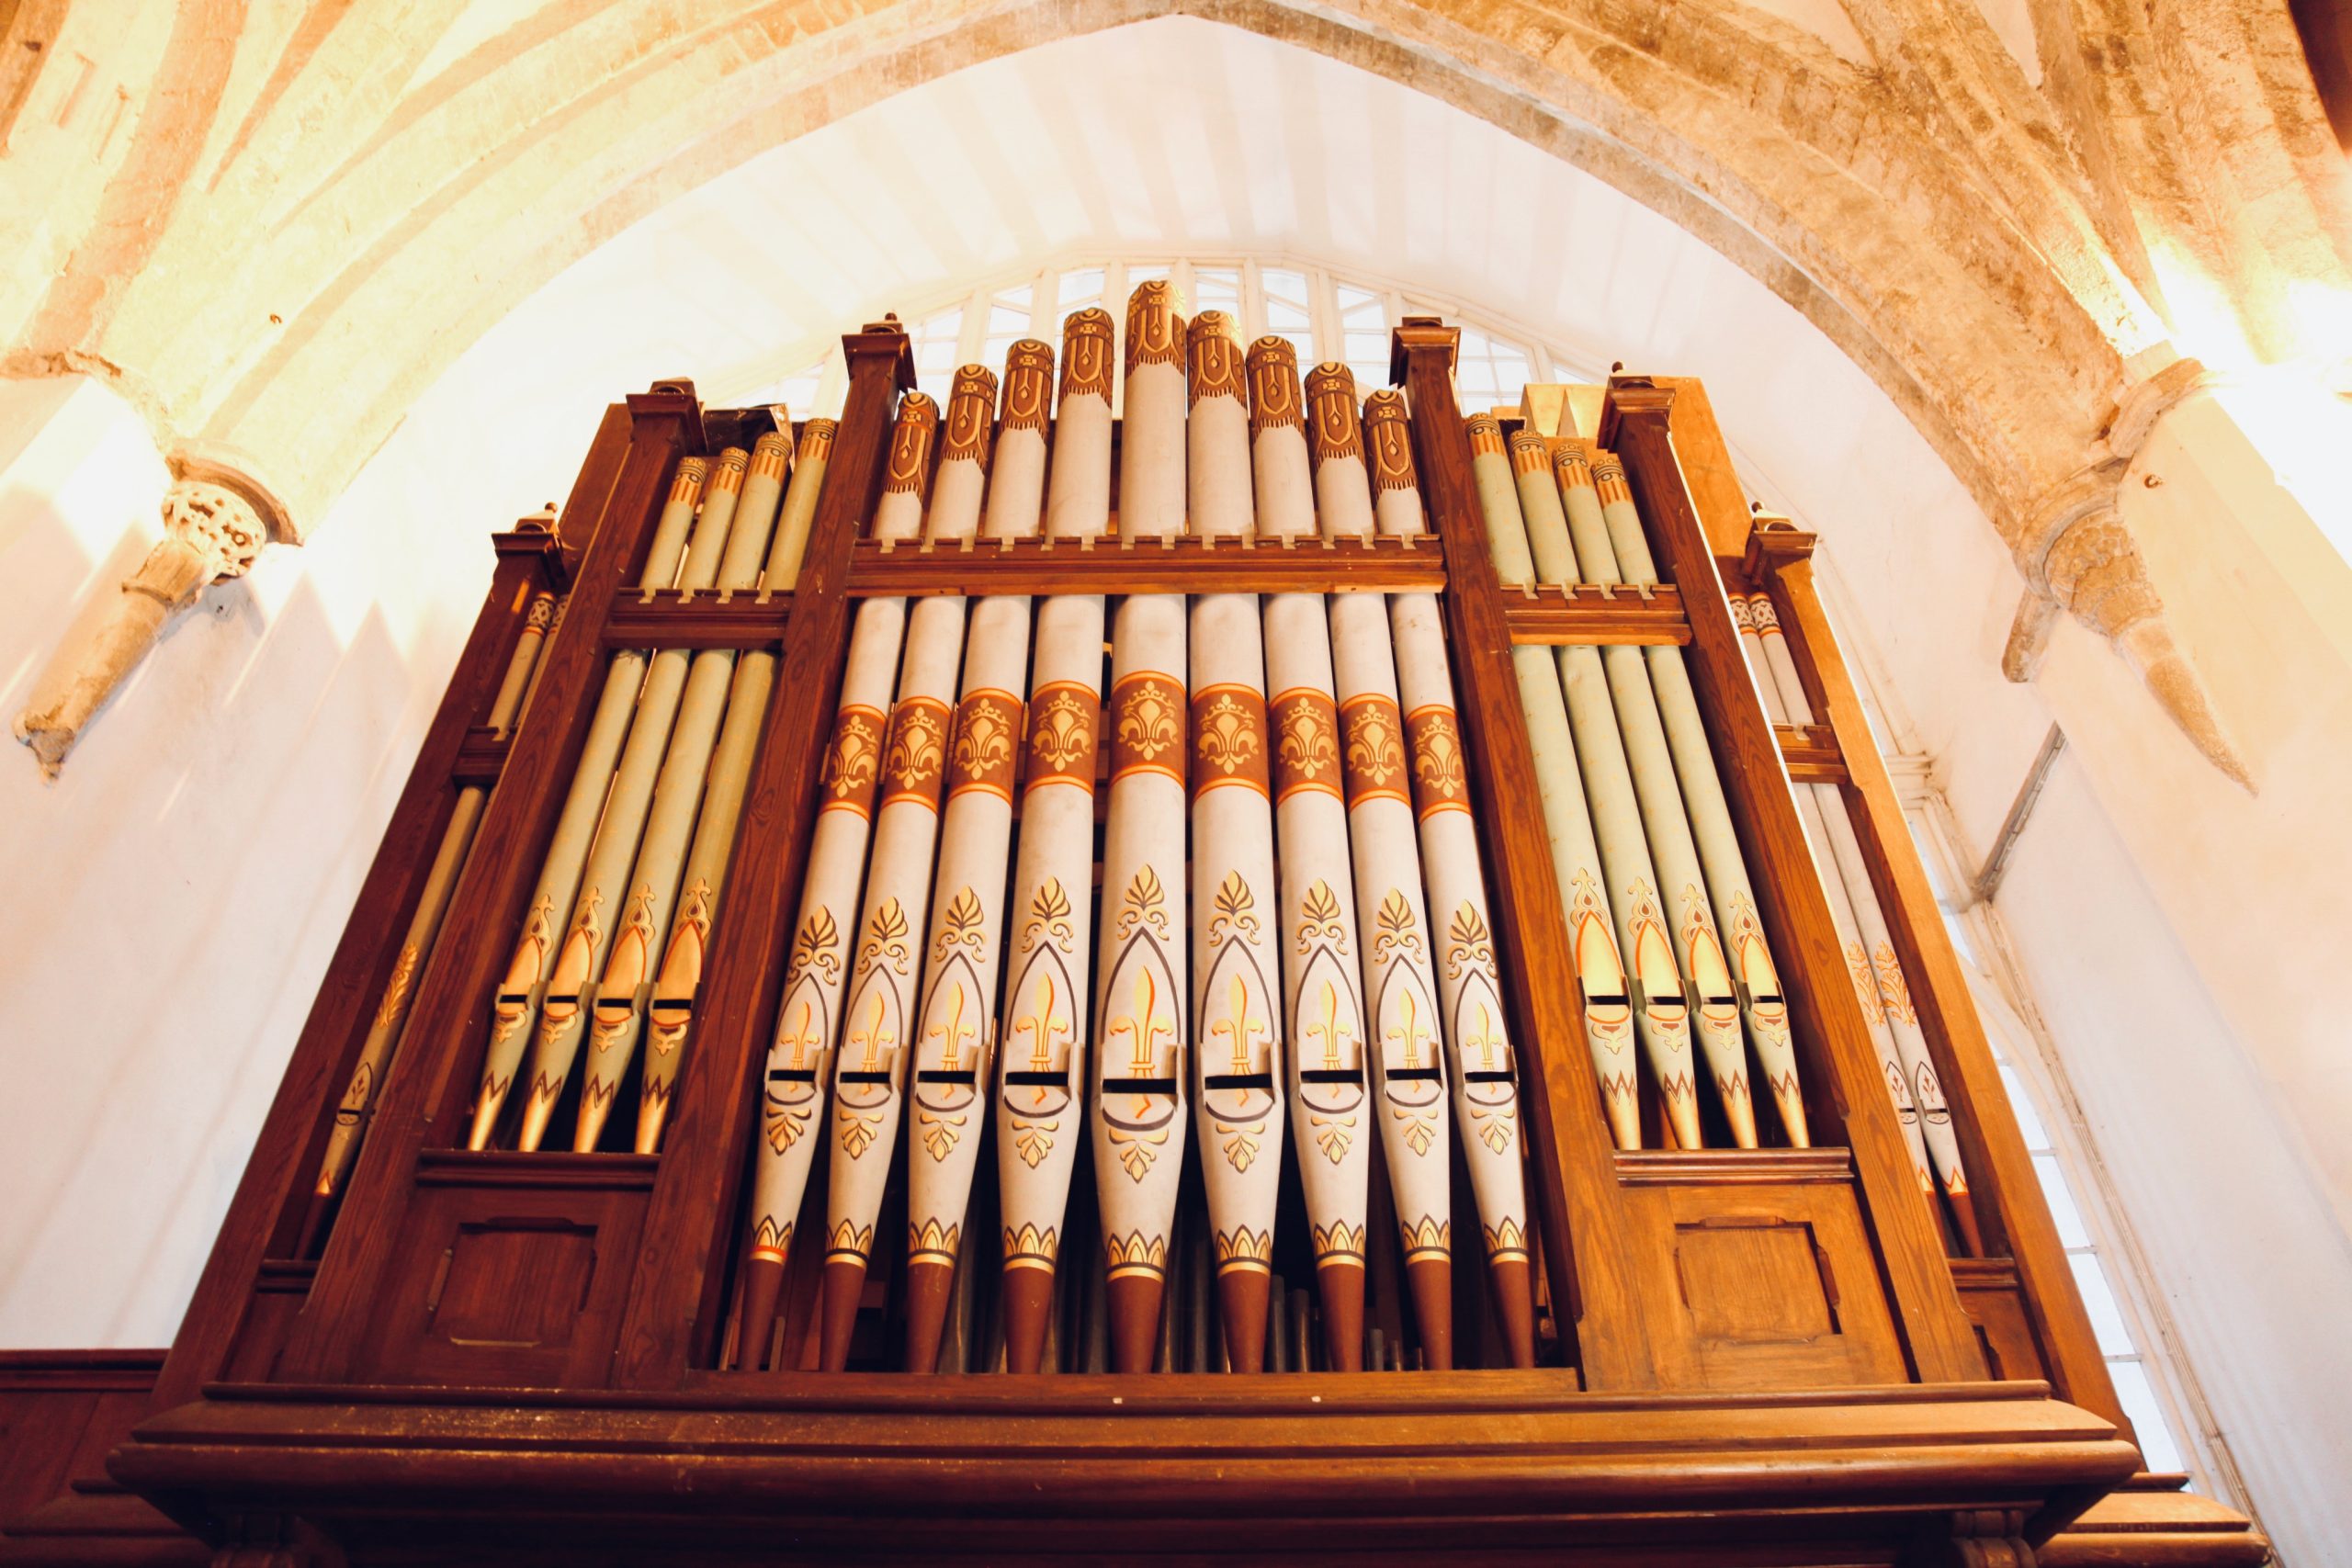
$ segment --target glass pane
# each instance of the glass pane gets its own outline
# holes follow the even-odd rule
[[[1033,286],[1027,284],[997,292],[990,300],[987,332],[980,355],[980,363],[1001,375],[1010,344],[1031,334]]]
[[[1337,287],[1337,301],[1342,327],[1341,355],[1355,375],[1359,395],[1388,385],[1390,353],[1389,328],[1385,302],[1381,296],[1343,284]]]
[[[2144,1366],[2137,1360],[2112,1360],[2108,1363],[2120,1405],[2136,1430],[2147,1468],[2154,1472],[2179,1472],[2185,1468],[2179,1446],[2166,1422]]]
[[[1102,306],[1104,279],[1103,268],[1098,266],[1067,271],[1060,275],[1058,281],[1058,299],[1054,313],[1057,319],[1054,337],[1057,354],[1059,349],[1059,322],[1079,310]]]
[[[2037,1152],[2052,1148],[2052,1144],[2040,1118],[2032,1097],[2022,1079],[2012,1067],[2005,1065],[2000,1069],[2001,1077],[2018,1124],[2028,1148]]]
[[[910,332],[919,388],[944,405],[952,384],[964,307],[957,305],[921,321]]]
[[[1296,351],[1303,371],[1318,361],[1312,331],[1313,321],[1308,281],[1305,273],[1288,269],[1264,268],[1260,272],[1265,304],[1267,333],[1289,339]]]
[[[1207,310],[1222,310],[1233,316],[1239,322],[1241,312],[1241,274],[1238,268],[1196,266],[1193,270],[1193,299],[1190,304],[1193,312]]]
[[[2069,1259],[2101,1354],[2111,1357],[2134,1354],[2134,1348],[2121,1313],[2096,1254],[2085,1252],[2071,1255]]]
[[[1128,265],[1125,284],[1127,299],[1132,299],[1136,289],[1147,281],[1169,278],[1172,274],[1172,263],[1136,263]],[[1125,299],[1119,301],[1122,309],[1114,312],[1122,315]]]
[[[2054,1154],[2043,1153],[2032,1156],[2038,1177],[2064,1247],[2069,1249],[2089,1248],[2093,1242]]]

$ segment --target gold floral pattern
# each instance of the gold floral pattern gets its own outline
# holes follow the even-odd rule
[[[1114,687],[1113,708],[1114,713],[1113,779],[1137,772],[1157,772],[1184,783],[1182,768],[1185,706],[1182,685],[1163,674],[1144,672],[1128,675]]]
[[[1455,712],[1442,705],[1424,705],[1404,717],[1411,750],[1415,790],[1419,816],[1424,819],[1442,810],[1469,811],[1469,800],[1466,784],[1465,755]]]
[[[1014,751],[1021,727],[1021,704],[1011,693],[991,689],[967,692],[956,712],[951,750],[951,769],[947,785],[950,797],[969,789],[978,789],[1011,800]]]
[[[835,732],[820,770],[820,782],[825,795],[825,809],[844,808],[869,815],[878,777],[885,716],[878,710],[865,705],[844,705],[838,713]]]
[[[931,696],[902,699],[894,711],[883,751],[884,805],[909,799],[937,803],[946,753],[946,739],[951,715],[945,704]]]
[[[1248,686],[1222,684],[1204,688],[1193,697],[1192,711],[1195,764],[1193,783],[1195,795],[1227,784],[1238,784],[1267,794],[1267,761],[1264,739],[1266,718],[1263,697]]]
[[[1028,788],[1049,783],[1069,784],[1092,790],[1099,700],[1093,688],[1078,682],[1048,682],[1035,688],[1029,708],[1029,751],[1035,761],[1028,773]]]
[[[1343,753],[1349,806],[1352,808],[1370,799],[1387,798],[1411,805],[1405,792],[1406,763],[1401,716],[1394,701],[1377,693],[1351,698],[1339,711],[1345,741]]]
[[[1316,790],[1338,797],[1341,795],[1338,711],[1329,694],[1311,688],[1294,688],[1276,695],[1270,707],[1276,739],[1275,779],[1280,799],[1300,790]]]

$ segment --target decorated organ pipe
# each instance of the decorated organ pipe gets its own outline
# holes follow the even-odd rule
[[[880,758],[880,787],[839,1048],[834,1060],[820,1359],[828,1371],[844,1367],[903,1115],[909,1065],[915,1047],[932,885],[967,608],[962,596],[920,598],[909,614],[899,682]],[[978,524],[993,376],[959,371],[926,519],[923,539],[933,545],[971,539]]]
[[[1267,736],[1267,679],[1257,595],[1204,593],[1193,598],[1191,615],[1191,744],[1195,1104],[1227,1362],[1234,1371],[1257,1371],[1263,1362],[1284,1115],[1284,1066],[1273,834]],[[1189,326],[1189,491],[1193,530],[1205,539],[1244,537],[1253,529],[1251,461],[1243,352],[1228,316],[1204,310]]]
[[[1109,801],[1102,863],[1093,1138],[1114,1371],[1148,1371],[1156,1356],[1188,1122],[1188,931],[1185,918],[1187,751],[1186,615],[1182,596],[1144,593],[1125,598],[1113,622]],[[1124,349],[1125,414],[1119,479],[1121,536],[1127,540],[1173,537],[1183,530],[1186,459],[1185,325],[1172,288],[1157,280],[1139,286],[1128,305]]]
[[[1367,912],[1360,961],[1364,989],[1374,1100],[1423,1358],[1432,1370],[1451,1366],[1453,1338],[1449,1107],[1441,1021],[1387,604],[1381,595],[1348,593],[1331,600],[1333,660],[1358,908]],[[1313,425],[1319,521],[1327,538],[1363,538],[1386,515],[1393,532],[1405,526],[1393,499],[1375,510],[1352,376],[1343,365],[1325,364],[1306,378]]]
[[[764,1354],[819,1142],[831,1135],[828,1111],[844,990],[857,949],[860,899],[881,783],[885,745],[909,613],[904,598],[875,597],[860,602],[853,624],[840,694],[818,783],[818,803],[797,917],[790,930],[781,1000],[764,1065],[738,1346],[739,1359],[756,1368]],[[899,543],[921,536],[923,494],[940,417],[934,401],[917,392],[901,403],[889,442],[881,498],[875,509],[872,530],[876,538]]]
[[[1263,623],[1281,887],[1277,930],[1282,953],[1286,1036],[1290,1043],[1290,1111],[1329,1361],[1333,1371],[1360,1371],[1363,1338],[1368,1193],[1373,1133],[1357,919],[1327,605],[1320,593],[1283,593],[1264,598]],[[1248,357],[1259,530],[1276,540],[1312,536],[1317,525],[1303,393],[1292,344],[1278,336],[1254,344]]]
[[[1477,836],[1471,819],[1469,759],[1463,741],[1437,602],[1430,592],[1390,595],[1390,623],[1419,839],[1457,1131],[1468,1169],[1496,1304],[1514,1366],[1535,1364],[1523,1140],[1514,1048],[1501,995]],[[1425,530],[1403,395],[1385,389],[1367,398],[1363,432],[1374,475],[1376,520],[1385,533],[1419,537]]]
[[[1815,784],[1799,788],[1799,807],[1838,928],[1838,939],[1924,1190],[1932,1192],[1939,1183],[1969,1252],[1981,1253],[1983,1247],[1951,1117],[1843,795],[1834,784]],[[1814,716],[1770,596],[1759,593],[1731,601],[1767,711],[1779,723],[1810,724]]]
[[[978,599],[970,613],[959,699],[948,744],[944,807],[910,1085],[910,1141],[908,1151],[907,1363],[909,1371],[930,1371],[937,1362],[963,1239],[966,1210],[989,1116],[993,1065],[1000,1043],[996,1010],[1012,821],[1013,784],[1031,634],[1029,598],[1009,594]],[[934,537],[959,537],[967,510],[976,510],[989,460],[997,378],[977,365],[959,370],[948,407],[946,434],[933,513]],[[1044,453],[1039,440],[1023,442],[1011,479],[1001,473],[988,510],[991,537],[1034,537],[1040,523]],[[1016,344],[1007,367],[1006,403],[1042,411],[1051,356],[1041,343]]]
[[[1007,1370],[1037,1371],[1046,1350],[1071,1184],[1091,1097],[1086,1083],[1093,935],[1091,915],[1096,770],[1102,715],[1105,598],[1082,593],[1049,596],[1037,612],[1024,739],[1022,829],[1009,919],[1012,931],[1003,1003],[1002,1066],[994,1114],[1002,1247],[1001,1295]],[[1066,325],[1051,462],[1047,533],[1054,539],[1093,541],[1107,532],[1111,490],[1112,400],[1116,345],[1111,317],[1097,309],[1073,314]],[[1018,353],[1008,372],[992,511],[1003,500],[1009,514],[1026,510],[1026,479],[1046,441],[1043,389],[1024,372]]]
[[[729,861],[732,856],[746,785],[776,674],[776,654],[762,647],[737,654],[726,649],[700,650],[689,683],[723,677],[704,674],[706,668],[729,672],[724,721],[718,735],[667,933],[650,985],[639,990],[646,1038],[635,1149],[639,1154],[657,1153],[687,1042],[702,971]],[[836,432],[833,421],[811,420],[803,427],[760,582],[763,593],[788,593],[798,575],[799,561]],[[743,505],[767,504],[756,489],[765,480],[756,452]]]

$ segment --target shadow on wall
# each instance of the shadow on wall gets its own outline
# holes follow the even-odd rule
[[[0,1108],[0,1346],[161,1345],[171,1338],[465,629],[437,607],[475,592],[470,586],[424,596],[406,636],[373,604],[346,629],[329,603],[343,583],[370,579],[402,545],[394,529],[347,527],[303,552],[276,552],[248,578],[210,589],[120,691],[53,785],[43,781],[30,751],[0,747],[0,880],[17,895],[0,906],[0,1036],[17,1042],[12,1089]],[[153,468],[145,477],[122,471],[120,430],[69,400],[0,479],[0,693],[13,716],[55,640],[147,547],[164,477],[137,421],[114,404]]]

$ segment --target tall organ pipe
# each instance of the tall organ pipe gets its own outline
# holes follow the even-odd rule
[[[1227,1367],[1239,1373],[1263,1367],[1284,1115],[1277,895],[1267,737],[1266,671],[1258,599],[1255,594],[1204,594],[1194,597],[1191,611],[1194,1100]],[[1193,529],[1204,538],[1243,538],[1254,525],[1243,350],[1227,314],[1204,310],[1189,330],[1189,495]]]
[[[1831,863],[1823,866],[1823,881],[1845,895],[1832,897],[1833,914],[1840,901],[1851,908],[1854,941],[1842,929],[1839,936],[1867,1017],[1877,1017],[1894,1047],[1895,1063],[1911,1093],[1895,1097],[1899,1115],[1907,1098],[1915,1119],[1905,1127],[1924,1145],[1969,1251],[1980,1256],[1983,1248],[1965,1172],[1947,1104],[1844,797],[1834,784],[1815,784],[1811,790],[1819,829],[1816,855],[1826,847]],[[1764,678],[1758,682],[1776,721],[1813,723],[1813,715],[1770,597],[1759,593],[1747,601],[1748,618],[1761,649]]]
[[[1001,1288],[1007,1371],[1031,1373],[1042,1366],[1069,1195],[1085,1110],[1084,1082],[1092,936],[1089,919],[1093,855],[1093,795],[1100,719],[1105,600],[1100,595],[1049,596],[1039,609],[1028,706],[1022,824],[1012,904],[1012,939],[1003,1005],[1005,1058],[995,1121],[1003,1248]],[[1075,313],[1066,321],[1058,412],[1053,434],[1046,532],[1054,538],[1100,538],[1108,528],[1114,327],[1107,312],[1095,309]],[[1043,411],[1015,400],[1016,374],[1008,369],[1006,414],[999,442],[996,502],[1034,466],[1046,442]]]
[[[875,597],[861,603],[854,624],[834,726],[819,780],[819,804],[786,966],[775,1034],[766,1058],[738,1348],[739,1365],[757,1367],[764,1351],[818,1143],[842,1019],[843,987],[855,953],[859,900],[881,778],[885,736],[908,618],[905,599]],[[902,542],[920,536],[925,488],[939,418],[937,404],[918,391],[900,403],[886,463],[884,491],[873,516],[876,539]]]
[[[933,1371],[951,1304],[969,1193],[987,1118],[999,1033],[995,1006],[1003,945],[1004,904],[1012,829],[1012,788],[1029,649],[1031,602],[1025,595],[980,598],[971,610],[960,696],[949,746],[945,802],[909,1097],[912,1140],[909,1148],[906,1366],[911,1372]],[[933,514],[936,528],[950,500],[960,527],[966,489],[977,513],[979,480],[988,473],[997,382],[976,365],[959,371],[949,404],[947,434]],[[1041,434],[1017,430],[1011,470],[1000,469],[987,507],[989,537],[1034,537],[1041,516],[1044,446]],[[1008,418],[1019,419],[1015,405],[1041,420],[1052,369],[1049,348],[1026,340],[1012,346],[1003,384]]]
[[[1515,1051],[1502,1003],[1478,840],[1471,814],[1467,753],[1462,739],[1438,604],[1430,592],[1392,594],[1389,610],[1428,905],[1434,912],[1430,928],[1456,1122],[1481,1227],[1496,1308],[1515,1366],[1532,1366],[1534,1359],[1532,1269]],[[1403,394],[1384,389],[1367,398],[1363,424],[1375,492],[1375,522],[1383,532],[1412,537],[1426,532]]]
[[[1186,767],[1185,606],[1182,595],[1136,594],[1123,600],[1113,630],[1112,771],[1104,851],[1093,1145],[1106,1258],[1114,1368],[1127,1372],[1149,1371],[1157,1346],[1187,1122],[1184,889]],[[1185,471],[1185,322],[1170,286],[1157,280],[1139,286],[1129,301],[1125,327],[1125,419],[1119,485],[1122,536],[1130,539],[1176,536],[1183,526]]]
[[[1434,974],[1386,604],[1382,595],[1346,593],[1332,598],[1333,658],[1358,908],[1370,910],[1370,936],[1362,945],[1361,962],[1370,1021],[1374,1100],[1425,1364],[1433,1370],[1451,1367],[1452,1339],[1449,1113]],[[1319,518],[1327,538],[1363,538],[1372,533],[1375,519],[1351,373],[1343,365],[1325,364],[1307,378]]]
[[[697,672],[705,660],[732,667],[724,722],[717,742],[669,935],[644,1006],[647,1039],[635,1148],[640,1155],[657,1152],[691,1024],[702,965],[777,666],[777,653],[764,648],[737,656],[729,649],[709,649],[697,654]],[[812,419],[804,425],[761,583],[763,593],[791,591],[836,433],[834,421]]]
[[[881,758],[882,784],[840,1050],[834,1064],[831,1156],[820,1323],[820,1366],[829,1372],[845,1368],[885,1190],[900,1128],[910,1057],[916,1046],[920,972],[923,966],[932,886],[968,602],[960,595],[919,600],[910,614],[897,695]],[[994,377],[978,367],[957,371],[924,537],[933,544],[970,540],[978,530]]]
[[[1372,1147],[1357,920],[1327,606],[1321,594],[1290,593],[1266,596],[1263,621],[1281,883],[1278,927],[1282,942],[1286,1032],[1291,1047],[1291,1116],[1322,1307],[1326,1354],[1334,1371],[1361,1371],[1365,1280],[1365,1233]],[[1252,345],[1248,357],[1259,531],[1280,540],[1312,535],[1317,525],[1303,395],[1292,344],[1269,336]]]
[[[1653,997],[1632,989],[1607,886],[1594,829],[1595,812],[1577,754],[1557,663],[1544,649],[1524,645],[1512,648],[1514,671],[1528,728],[1552,856],[1570,936],[1570,955],[1581,995],[1586,1032],[1613,1140],[1621,1149],[1641,1147],[1637,1075],[1631,1053],[1636,1031],[1634,1003],[1642,1003],[1641,1038],[1659,1083],[1670,1137],[1695,1146],[1699,1135],[1687,1015],[1680,999],[1669,941],[1651,897],[1630,908],[1650,918],[1636,928],[1647,940],[1646,958],[1655,975],[1673,985]],[[1467,420],[1475,478],[1492,557],[1503,585],[1531,588],[1536,578],[1510,455],[1498,423],[1490,413]],[[1619,772],[1607,788],[1638,834],[1638,814],[1618,750]],[[1619,901],[1615,918],[1623,921],[1628,906]],[[1613,719],[1601,731],[1613,739]]]
[[[735,660],[731,649],[706,649],[692,655],[673,734],[659,774],[617,930],[595,991],[589,1032],[590,1048],[574,1131],[574,1151],[594,1151],[635,1052],[654,965],[669,933],[690,836],[711,768]],[[789,434],[773,431],[756,440],[715,584],[722,595],[755,588],[777,513],[791,452]]]
[[[614,653],[514,953],[494,994],[492,1022],[468,1144],[474,1150],[488,1147],[528,1042],[559,942],[559,911],[571,909],[645,676],[648,650],[626,649]],[[650,543],[639,590],[666,588],[677,576],[709,464],[700,457],[682,458]]]

